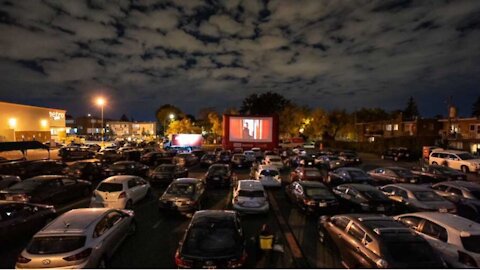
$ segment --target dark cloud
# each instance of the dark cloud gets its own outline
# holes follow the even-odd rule
[[[403,107],[409,95],[416,96],[422,112],[429,115],[443,113],[445,98],[452,94],[464,113],[468,113],[472,96],[478,93],[478,75],[480,71],[480,1],[413,1],[409,0],[343,1],[291,0],[179,1],[81,0],[73,1],[51,0],[23,0],[19,1],[3,1],[0,7],[0,99],[33,104],[67,108],[72,114],[82,114],[95,109],[91,103],[92,97],[99,93],[107,95],[111,104],[107,112],[116,116],[124,112],[138,119],[151,119],[156,108],[165,103],[174,103],[189,113],[194,113],[203,107],[225,108],[239,105],[244,96],[261,91],[276,91],[301,104],[329,108],[341,107],[349,109],[371,106],[393,109]]]

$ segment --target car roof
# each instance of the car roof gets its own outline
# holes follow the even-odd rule
[[[228,218],[233,218],[235,215],[235,211],[231,210],[201,210],[195,212],[193,217],[192,220],[193,223],[194,219],[205,217],[210,218],[208,217],[215,218],[223,218],[221,217]]]
[[[195,184],[202,181],[202,180],[195,178],[177,178],[179,179],[175,179],[172,183],[182,183]]]
[[[440,184],[455,187],[463,189],[473,190],[472,189],[476,190],[480,190],[480,184],[466,181],[444,181],[437,184]]]
[[[355,184],[346,184],[338,185],[348,188],[352,188],[361,191],[375,190],[380,191],[377,188],[371,185],[365,184],[358,184],[353,183]]]
[[[447,153],[454,154],[469,153],[465,151],[453,150],[437,149],[435,149],[431,152],[434,153],[438,152]]]
[[[50,223],[40,231],[37,235],[57,233],[84,233],[87,228],[94,222],[99,219],[107,212],[112,209],[106,208],[81,208],[79,209],[74,209],[67,212],[60,216]]]
[[[240,190],[264,190],[263,186],[261,182],[257,180],[239,180],[238,182],[238,186]]]
[[[123,183],[134,178],[137,178],[137,176],[129,175],[115,175],[117,176],[112,176],[107,178],[100,182],[103,183]]]
[[[323,183],[316,181],[298,181],[299,184],[304,187],[322,187],[326,188],[326,187]]]
[[[68,178],[67,176],[61,175],[40,175],[42,176],[37,176],[29,178],[23,181],[29,180],[42,181],[47,181],[61,179]]]
[[[354,167],[340,167],[342,168],[338,168],[338,170],[353,171],[360,171],[364,172],[362,169]]]
[[[425,186],[413,184],[399,183],[401,184],[391,184],[384,186],[387,187],[389,186],[396,187],[407,190],[412,191],[431,191],[431,189],[427,186]]]
[[[480,224],[465,218],[455,215],[447,213],[433,212],[419,212],[415,213],[410,213],[399,216],[415,216],[427,219],[439,224],[452,230],[459,231],[471,232],[476,234],[480,234]]]

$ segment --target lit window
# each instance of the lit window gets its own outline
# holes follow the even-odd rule
[[[394,130],[397,131],[399,127],[399,125],[397,124],[394,125]]]
[[[392,129],[392,125],[390,124],[386,125],[385,127],[387,131],[391,131]]]

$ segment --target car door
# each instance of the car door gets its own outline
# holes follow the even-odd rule
[[[447,229],[440,225],[430,220],[425,219],[421,226],[419,233],[421,235],[430,243],[432,247],[439,251],[446,260],[453,262],[457,260],[457,248],[454,246],[448,243],[448,234]]]
[[[463,194],[462,190],[459,189],[454,187],[449,187],[446,191],[446,199],[450,200],[454,202],[460,202],[463,198]]]
[[[203,201],[205,197],[204,190],[204,186],[202,182],[198,182],[196,185],[195,193],[194,198],[194,200],[198,203]]]
[[[105,254],[109,259],[113,255],[114,251],[113,246],[115,246],[115,238],[114,231],[111,229],[109,220],[108,213],[99,220],[94,229],[92,237],[96,243],[95,248],[97,250],[96,254]]]
[[[367,268],[372,267],[371,261],[368,259],[368,255],[369,251],[365,246],[363,241],[366,239],[366,234],[364,230],[359,226],[356,223],[352,222],[348,228],[347,232],[348,236],[345,238],[346,250],[347,250],[346,255],[347,264],[351,267],[358,268]],[[371,238],[369,238],[371,243]]]
[[[122,241],[126,236],[128,232],[129,223],[125,215],[121,213],[116,210],[113,210],[107,214],[107,220],[109,228],[111,232],[111,238],[113,242],[113,244],[112,249],[116,249],[122,242]]]
[[[135,203],[141,199],[139,192],[139,188],[138,188],[136,179],[134,178],[132,178],[128,180],[127,185],[127,191],[131,200]]]
[[[136,187],[138,191],[139,200],[144,199],[148,191],[149,185],[148,187],[148,183],[145,180],[140,177],[139,177],[137,178],[136,179]]]
[[[459,170],[461,169],[461,164],[462,164],[461,160],[457,155],[453,154],[448,154],[447,158],[448,160],[448,167],[450,167],[454,169]]]
[[[346,233],[346,229],[351,221],[347,217],[341,216],[335,216],[331,218],[330,223],[325,229],[327,230],[331,237],[331,238],[336,245],[340,252],[342,257],[343,258],[347,257],[346,253],[348,252],[345,238],[347,237]]]

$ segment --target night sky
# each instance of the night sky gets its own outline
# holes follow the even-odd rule
[[[451,95],[461,114],[469,115],[472,103],[480,93],[480,1],[405,0],[395,1],[298,1],[197,1],[59,0],[1,1],[0,12],[0,100],[66,109],[75,116],[90,113],[99,114],[91,99],[98,94],[106,95],[109,103],[106,109],[107,117],[118,118],[124,113],[138,120],[153,120],[155,109],[166,103],[174,104],[186,112],[196,114],[202,107],[215,107],[220,111],[228,107],[238,107],[247,95],[257,92],[275,91],[300,104],[312,107],[357,109],[363,106],[403,110],[409,96],[414,96],[424,117],[446,113],[445,99]]]

